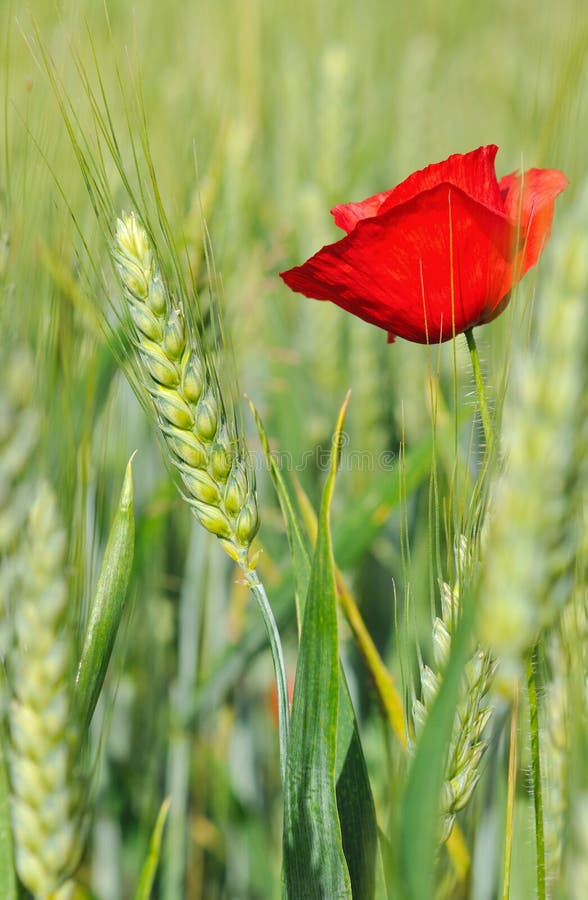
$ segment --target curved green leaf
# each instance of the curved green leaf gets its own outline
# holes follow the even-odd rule
[[[76,694],[83,728],[89,725],[100,694],[124,608],[130,578],[134,549],[133,489],[131,465],[132,459],[128,463],[116,514],[110,532],[101,567],[87,626],[82,652],[76,676]]]

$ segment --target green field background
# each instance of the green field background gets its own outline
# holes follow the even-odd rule
[[[430,654],[430,624],[437,574],[452,551],[432,538],[428,465],[416,466],[403,503],[387,503],[402,438],[408,454],[431,456],[431,378],[438,388],[436,455],[440,492],[439,520],[461,521],[460,492],[452,494],[456,444],[466,469],[474,404],[465,343],[437,349],[386,340],[386,335],[339,310],[290,293],[277,275],[338,236],[328,209],[391,187],[419,167],[491,142],[499,145],[498,176],[522,167],[559,167],[571,183],[557,207],[556,222],[564,217],[586,181],[588,153],[588,11],[581,0],[442,1],[234,0],[61,2],[0,3],[0,266],[3,365],[21,373],[42,416],[41,442],[29,464],[31,473],[50,475],[70,534],[69,580],[80,610],[86,607],[127,461],[136,448],[134,467],[137,538],[130,604],[95,727],[94,741],[103,739],[101,772],[93,796],[94,823],[79,879],[101,900],[131,898],[163,797],[180,798],[170,812],[156,891],[164,900],[269,900],[280,896],[282,806],[271,663],[258,613],[216,540],[199,530],[174,488],[149,419],[133,396],[100,329],[94,298],[109,247],[96,221],[53,89],[40,59],[40,44],[51,58],[82,133],[95,130],[84,79],[105,96],[124,159],[133,165],[125,98],[141,95],[161,203],[205,293],[202,218],[208,225],[242,392],[253,398],[285,471],[296,476],[316,505],[324,478],[324,458],[340,404],[351,387],[345,451],[332,514],[337,557],[382,655],[396,676],[410,685],[418,658],[407,632]],[[296,657],[293,581],[284,529],[249,411],[243,402],[243,420],[257,468],[261,516],[259,567],[278,618],[291,677]],[[403,769],[393,739],[381,721],[371,684],[344,623],[340,638],[381,823],[394,823]],[[501,850],[496,821],[506,791],[503,767],[489,763],[468,819],[480,823],[473,846],[471,894],[477,900],[495,898]],[[528,277],[508,312],[478,335],[492,391],[502,383],[515,323],[528,311],[547,259]],[[517,808],[512,898],[532,897],[533,858],[531,806],[522,778]],[[105,161],[115,207],[129,209],[117,172]],[[491,758],[502,758],[506,736],[498,728]],[[360,510],[369,509],[370,530],[358,525]]]

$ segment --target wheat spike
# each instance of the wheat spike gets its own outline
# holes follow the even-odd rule
[[[77,772],[79,738],[72,719],[72,649],[66,618],[68,597],[64,573],[66,539],[59,518],[53,493],[47,484],[41,484],[30,513],[26,537],[21,546],[21,562],[18,597],[13,604],[15,636],[10,658],[10,681],[12,696],[8,711],[10,745],[8,760],[12,794],[11,807],[16,867],[20,880],[37,898],[51,897],[78,862],[80,850],[81,781]]]
[[[481,775],[480,763],[487,746],[484,733],[493,711],[489,701],[489,693],[495,672],[496,666],[490,654],[478,646],[470,658],[464,673],[460,698],[455,715],[444,781],[441,811],[442,832],[440,841],[445,842],[451,833],[456,814],[468,804]],[[422,699],[413,701],[413,722],[416,741],[424,725],[430,708],[438,692],[451,649],[452,636],[459,619],[459,580],[454,586],[441,582],[441,615],[435,618],[432,631],[435,672],[427,665],[421,664],[420,674]],[[462,557],[467,556],[467,546],[463,537],[459,551]],[[415,744],[414,740],[410,748],[414,752]]]
[[[122,282],[131,321],[130,325],[139,360],[139,386],[151,399],[168,453],[185,489],[182,493],[202,525],[219,539],[224,549],[240,566],[260,608],[269,637],[278,687],[281,772],[284,779],[288,736],[288,694],[284,660],[276,623],[266,594],[247,552],[259,526],[254,473],[246,458],[236,427],[228,419],[218,379],[189,316],[185,317],[181,304],[176,304],[164,283],[145,229],[131,212],[117,221],[114,254]]]
[[[152,402],[169,455],[185,490],[184,496],[205,528],[218,537],[229,556],[241,562],[247,558],[248,549],[258,529],[258,516],[254,475],[228,422],[218,380],[210,370],[190,320],[185,317],[181,304],[175,304],[163,280],[146,232],[135,215],[123,215],[117,222],[114,253],[132,323],[132,332],[140,363],[140,379]]]
[[[570,603],[564,608],[557,628],[550,634],[547,649],[550,677],[545,687],[545,693],[540,711],[543,725],[542,758],[546,866],[547,881],[551,887],[550,896],[584,896],[588,868],[585,863],[586,831],[582,831],[581,823],[586,821],[586,797],[581,795],[586,786],[584,761],[588,730],[586,711],[588,706],[588,600],[586,572],[580,567]],[[567,885],[567,892],[561,880],[565,875],[570,876],[570,867],[582,873],[581,881]],[[570,839],[561,840],[571,824]],[[578,884],[584,884],[583,893]]]
[[[19,346],[18,351],[7,355],[2,361],[0,386],[0,659],[4,659],[9,650],[12,639],[12,617],[10,607],[17,579],[17,556],[16,552],[32,501],[32,486],[26,475],[38,442],[40,423],[38,414],[29,406],[32,388],[31,374],[34,370],[30,356],[24,347]],[[6,699],[4,690],[0,688],[0,714],[4,707]]]

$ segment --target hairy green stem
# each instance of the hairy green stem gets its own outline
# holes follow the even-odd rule
[[[486,456],[488,460],[493,454],[495,444],[495,436],[494,427],[489,410],[485,385],[481,369],[479,354],[473,331],[473,327],[465,331],[465,335],[471,360],[481,418],[486,444]]]
[[[256,599],[266,628],[270,644],[275,673],[278,703],[279,741],[282,783],[285,783],[289,728],[289,704],[287,678],[281,642],[276,622],[264,587],[259,578],[256,570],[248,568],[245,560],[240,564],[244,573],[247,583]]]
[[[519,706],[518,689],[515,684],[515,692],[511,716],[509,748],[508,776],[505,833],[505,839],[503,865],[503,881],[502,900],[509,900],[510,894],[511,865],[512,857],[513,830],[514,810],[516,785],[517,759],[518,720]]]
[[[535,836],[537,863],[536,867],[537,875],[537,900],[546,900],[545,861],[545,846],[540,752],[539,719],[537,683],[537,672],[538,656],[536,646],[528,663],[528,691],[530,715],[531,754],[532,766],[533,790],[535,821]]]

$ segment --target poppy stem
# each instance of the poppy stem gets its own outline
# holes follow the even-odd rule
[[[467,342],[470,354],[480,413],[486,444],[486,455],[489,459],[493,452],[495,444],[495,436],[494,427],[489,410],[485,385],[481,369],[480,360],[477,346],[473,332],[473,327],[465,331],[465,335]]]

